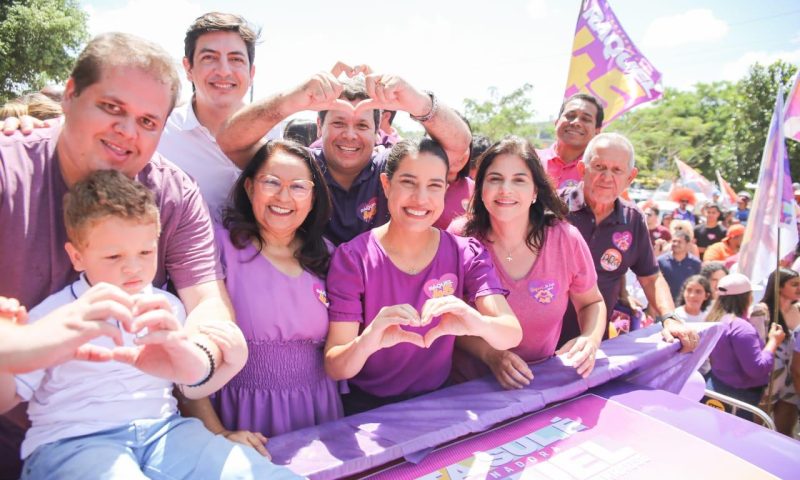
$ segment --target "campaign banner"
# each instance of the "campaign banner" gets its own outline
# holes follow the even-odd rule
[[[592,94],[603,104],[605,112],[604,126],[635,106],[661,97],[663,93],[661,74],[637,48],[626,34],[606,0],[584,0],[578,17],[572,51],[572,55],[565,94],[565,98],[580,92]]]
[[[675,161],[678,168],[681,180],[684,186],[695,185],[707,198],[711,198],[714,188],[713,184],[696,170],[684,162],[676,158]]]
[[[673,479],[679,478],[771,479],[777,477],[706,441],[616,402],[590,394],[539,412],[495,429],[435,451],[417,464],[406,463],[392,467],[367,477],[371,479],[477,480],[534,479],[558,480],[613,479]]]
[[[795,250],[798,240],[797,222],[789,161],[782,124],[784,110],[782,89],[779,88],[761,162],[757,186],[739,253],[739,271],[749,277],[754,286],[765,286],[771,272],[775,270],[778,258],[783,258]]]

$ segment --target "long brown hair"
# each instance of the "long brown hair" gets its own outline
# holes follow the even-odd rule
[[[482,191],[488,169],[497,157],[505,154],[517,156],[523,160],[530,172],[537,192],[537,201],[530,206],[528,215],[530,227],[526,241],[529,248],[538,252],[544,243],[547,227],[555,225],[557,221],[564,221],[567,210],[565,205],[556,193],[533,147],[528,141],[516,136],[509,136],[490,146],[479,159],[474,192],[471,201],[471,214],[465,228],[465,235],[485,239],[491,228],[490,215],[482,198]]]

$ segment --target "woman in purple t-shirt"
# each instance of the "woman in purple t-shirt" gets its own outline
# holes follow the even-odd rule
[[[596,351],[602,339],[605,326],[606,308],[597,286],[597,275],[589,249],[578,230],[565,221],[565,207],[553,189],[533,147],[525,140],[518,137],[509,137],[491,146],[484,154],[477,173],[472,215],[463,229],[465,234],[479,239],[491,254],[504,287],[510,291],[508,301],[521,323],[524,335],[519,346],[509,350],[495,349],[482,340],[474,337],[458,339],[457,345],[485,363],[505,389],[522,388],[534,378],[527,363],[540,361],[553,356],[560,335],[562,320],[569,301],[575,306],[583,334],[564,345],[558,352],[585,378],[593,369]],[[456,376],[469,378],[486,373],[486,367],[471,365],[472,359],[459,354],[456,361]]]
[[[232,189],[231,203],[223,213],[223,228],[217,228],[216,238],[226,274],[225,283],[240,327],[247,341],[249,356],[243,369],[212,397],[213,411],[206,412],[205,424],[211,426],[221,424],[225,437],[263,450],[264,436],[273,436],[342,417],[342,408],[337,385],[324,371],[323,349],[328,327],[328,305],[325,279],[330,260],[329,245],[321,238],[332,208],[329,193],[320,168],[309,151],[293,141],[270,141],[256,153]]]
[[[772,323],[766,344],[760,337],[755,327],[747,319],[747,313],[752,302],[752,289],[749,278],[739,273],[733,273],[722,278],[717,285],[718,296],[706,318],[706,322],[719,322],[723,324],[723,332],[710,355],[711,371],[707,379],[707,388],[755,406],[759,404],[765,386],[768,382],[774,362],[774,355],[785,337],[785,333],[778,323]],[[749,413],[740,411],[736,414],[747,419],[752,417]]]
[[[329,312],[330,322],[325,361],[326,370],[335,379],[349,379],[351,392],[343,397],[345,413],[351,414],[435,390],[444,384],[449,375],[455,335],[472,335],[481,337],[496,349],[513,348],[521,340],[521,329],[504,296],[505,292],[497,278],[489,255],[477,241],[455,236],[431,226],[443,209],[448,167],[446,154],[435,141],[424,139],[418,143],[403,140],[393,147],[381,178],[391,217],[390,222],[339,246],[332,258],[328,281],[331,304]]]

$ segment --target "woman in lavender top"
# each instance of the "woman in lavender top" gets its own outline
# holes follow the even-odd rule
[[[759,403],[764,387],[767,383],[773,366],[775,352],[785,336],[782,328],[777,323],[773,323],[769,331],[767,344],[760,338],[755,328],[747,319],[747,313],[752,302],[752,288],[747,277],[738,273],[733,273],[722,278],[717,285],[718,296],[705,320],[711,322],[719,322],[723,324],[723,333],[710,355],[711,372],[707,379],[707,388],[755,406]],[[739,416],[750,418],[748,412],[742,412]]]
[[[204,421],[213,431],[220,430],[229,438],[263,448],[264,436],[272,436],[342,417],[342,409],[336,383],[325,374],[323,363],[323,348],[328,328],[326,276],[330,259],[329,246],[321,236],[331,212],[330,196],[319,167],[308,150],[292,141],[270,141],[258,151],[243,172],[232,190],[231,201],[223,216],[224,229],[217,229],[217,240],[226,274],[226,284],[236,315],[237,321],[247,340],[249,357],[244,369],[211,398],[214,409]]]
[[[447,156],[435,141],[424,139],[418,143],[403,140],[393,147],[381,178],[391,217],[390,223],[365,233],[340,246],[334,254],[329,272],[330,324],[325,361],[326,370],[334,379],[349,379],[351,392],[343,398],[346,414],[355,413],[437,389],[443,385],[449,375],[455,336],[472,335],[484,338],[493,348],[504,349],[515,347],[521,339],[521,328],[504,296],[505,292],[497,278],[488,252],[476,240],[457,237],[432,226],[443,208],[448,168]]]

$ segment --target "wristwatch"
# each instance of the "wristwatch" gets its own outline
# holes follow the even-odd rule
[[[663,325],[666,319],[673,319],[681,323],[683,323],[683,321],[673,312],[671,312],[664,315],[660,316],[656,318],[656,321],[662,324]]]

